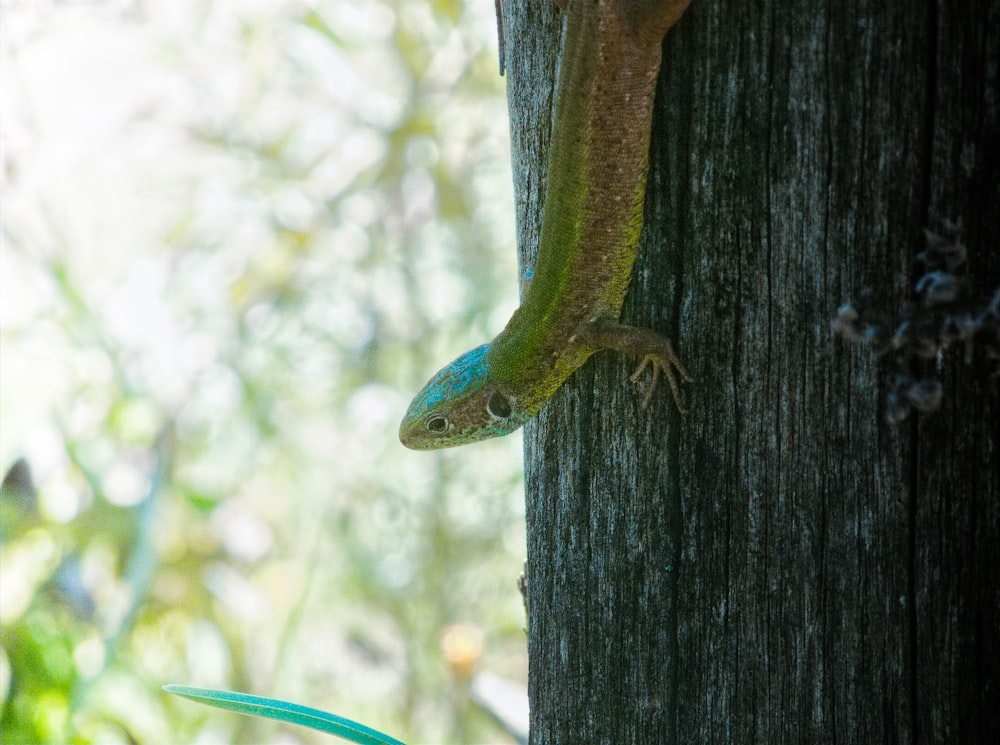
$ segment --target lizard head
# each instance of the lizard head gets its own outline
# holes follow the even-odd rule
[[[521,426],[526,418],[515,412],[511,400],[490,378],[485,362],[489,345],[485,344],[464,354],[439,371],[413,399],[401,423],[399,434],[401,443],[411,449],[438,449],[465,444],[507,434]]]

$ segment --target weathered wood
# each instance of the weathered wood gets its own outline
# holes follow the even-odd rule
[[[696,1],[667,39],[654,130],[645,235],[625,318],[668,333],[699,382],[684,391],[692,413],[682,421],[663,395],[646,411],[627,376],[634,361],[597,355],[526,429],[532,743],[1000,743],[1000,395],[981,355],[967,366],[959,349],[923,365],[923,375],[938,371],[946,395],[941,411],[889,426],[882,413],[891,360],[834,338],[829,323],[839,305],[869,287],[879,308],[894,313],[911,295],[924,228],[962,219],[972,282],[983,294],[1000,283],[1000,3],[746,2]],[[560,24],[551,3],[504,3],[519,237],[523,254],[531,257],[538,226]]]

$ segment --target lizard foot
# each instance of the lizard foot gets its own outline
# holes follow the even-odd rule
[[[677,375],[685,382],[694,382],[694,378],[690,375],[671,348],[667,353],[647,353],[629,379],[633,382],[637,382],[647,367],[651,367],[652,377],[642,401],[643,409],[648,406],[656,389],[661,373],[666,379],[670,387],[676,407],[683,414],[687,414],[688,410],[684,405],[681,398]]]
[[[661,374],[665,377],[671,389],[674,401],[679,411],[684,414],[688,412],[681,399],[678,377],[682,382],[695,382],[694,377],[686,370],[668,338],[660,333],[647,329],[623,325],[606,318],[598,318],[593,323],[592,328],[593,338],[600,347],[609,349],[625,354],[642,355],[642,360],[630,380],[636,383],[647,367],[651,367],[652,378],[643,400],[643,407],[648,406],[656,389]]]

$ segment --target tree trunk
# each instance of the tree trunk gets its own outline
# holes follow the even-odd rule
[[[655,117],[644,236],[624,320],[668,333],[698,382],[684,390],[691,414],[682,418],[662,391],[646,410],[628,374],[636,361],[600,353],[578,372],[526,430],[531,743],[997,743],[1000,736],[1000,397],[986,347],[997,332],[985,314],[969,360],[958,343],[925,361],[902,347],[889,354],[838,339],[830,330],[838,307],[870,290],[867,315],[897,316],[929,267],[915,258],[925,248],[924,229],[960,220],[969,260],[953,272],[969,282],[968,297],[989,296],[1000,283],[1000,81],[1000,0],[924,3],[858,0],[854,3],[696,0],[666,41]],[[553,4],[506,1],[504,13],[521,258],[530,263],[537,241],[561,20]],[[910,380],[939,379],[944,395],[939,411],[886,422],[886,397],[903,413]],[[897,329],[898,319],[884,323],[876,345]]]

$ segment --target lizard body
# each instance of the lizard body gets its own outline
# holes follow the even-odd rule
[[[634,264],[642,223],[653,101],[660,64],[662,38],[687,7],[689,0],[563,0],[566,26],[557,84],[554,124],[538,254],[533,273],[521,303],[502,332],[490,342],[463,355],[437,373],[412,402],[400,426],[400,439],[408,448],[425,449],[448,447],[510,433],[536,414],[572,372],[601,348],[645,356],[639,370],[652,363],[653,377],[647,400],[661,371],[667,379],[679,409],[683,410],[673,369],[687,382],[692,380],[664,336],[650,330],[620,325],[618,321]]]

